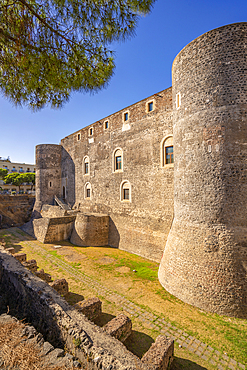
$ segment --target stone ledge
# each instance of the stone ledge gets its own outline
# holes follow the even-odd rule
[[[107,323],[104,327],[104,331],[106,331],[106,332],[120,341],[123,342],[131,335],[132,331],[132,323],[130,318],[123,314],[121,314],[116,317]]]
[[[49,284],[52,288],[56,290],[59,294],[63,296],[67,294],[69,290],[68,287],[68,282],[63,278],[64,279],[59,279],[54,281]]]
[[[174,341],[165,337],[166,336],[159,335],[156,339],[155,343],[152,344],[150,348],[144,355],[142,358],[142,362],[148,366],[148,369],[153,370],[164,370],[169,369],[171,364],[173,360],[174,350]]]
[[[99,298],[95,297],[94,297],[86,300],[77,302],[74,306],[77,310],[84,314],[89,320],[93,320],[100,316],[102,312],[102,303]]]

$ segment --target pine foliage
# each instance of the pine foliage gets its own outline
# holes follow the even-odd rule
[[[123,40],[133,35],[139,17],[150,12],[155,0],[25,0],[0,0],[0,88],[3,94],[16,105],[27,105],[33,110],[38,110],[47,105],[56,108],[63,106],[73,91],[93,92],[105,87],[114,71],[114,55],[110,48],[110,43]]]

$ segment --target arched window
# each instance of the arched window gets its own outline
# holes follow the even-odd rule
[[[91,190],[91,185],[90,183],[86,183],[85,185],[85,189],[84,198],[87,199],[91,199],[92,194],[90,193],[92,193]]]
[[[173,143],[173,138],[172,136],[168,136],[163,139],[161,143],[161,166],[163,167],[167,165],[173,164],[174,162]]]
[[[123,170],[123,154],[122,149],[118,148],[114,151],[113,160],[113,172],[122,172]]]
[[[126,202],[131,202],[131,185],[128,180],[123,180],[120,186],[120,200]]]
[[[85,175],[89,175],[90,170],[89,165],[89,157],[87,156],[86,155],[83,159],[83,174]]]

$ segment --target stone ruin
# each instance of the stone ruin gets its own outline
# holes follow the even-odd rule
[[[104,327],[104,331],[122,342],[123,342],[131,335],[132,331],[132,323],[130,318],[123,314],[121,314],[116,317],[107,323]]]
[[[101,314],[101,302],[96,298],[77,304],[77,308],[69,305],[62,296],[48,284],[36,276],[37,271],[32,272],[23,266],[26,262],[24,255],[15,258],[1,246],[0,249],[0,306],[3,313],[9,306],[10,314],[14,312],[17,318],[30,323],[41,335],[42,340],[50,343],[45,345],[51,349],[49,352],[62,356],[64,346],[71,355],[70,360],[76,358],[85,369],[120,370],[168,370],[173,358],[174,348],[174,342],[160,335],[141,360],[128,350],[122,343],[131,333],[131,321],[126,315],[120,315],[109,322],[102,328],[96,325],[86,317],[86,313],[92,320],[93,314]],[[66,287],[66,283],[60,280],[55,286]],[[22,264],[17,260],[22,258]],[[38,339],[39,334],[33,336]],[[85,313],[82,315],[83,307]]]
[[[78,311],[82,313],[90,320],[94,320],[100,316],[102,312],[102,303],[98,297],[94,297],[86,300],[77,302],[74,306]]]

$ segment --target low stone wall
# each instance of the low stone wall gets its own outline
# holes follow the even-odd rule
[[[140,359],[127,350],[125,346],[120,342],[106,333],[102,329],[86,319],[84,315],[79,312],[73,307],[67,304],[65,300],[45,282],[39,279],[21,265],[22,264],[2,248],[0,251],[0,296],[7,296],[4,304],[0,305],[1,309],[5,307],[9,306],[10,312],[20,319],[25,319],[33,325],[53,346],[62,348],[66,345],[67,349],[81,361],[82,365],[89,369],[135,370],[147,368]]]
[[[50,218],[46,217],[33,220],[33,227],[35,236],[40,242],[45,243],[50,243],[69,239],[71,235],[74,223],[76,216],[65,216],[61,217],[56,217]]]
[[[150,370],[162,370],[169,369],[174,357],[174,341],[165,337],[161,335],[159,335],[156,339],[155,343],[152,344],[150,348],[144,355],[142,358],[142,362],[147,365]]]
[[[121,314],[116,317],[107,323],[104,327],[105,332],[109,334],[122,342],[124,342],[132,333],[132,323],[130,319],[130,318],[123,314]]]
[[[49,284],[52,288],[58,292],[61,296],[66,296],[64,295],[68,294],[69,289],[68,286],[68,282],[64,279],[58,279]]]
[[[0,228],[8,228],[14,226],[20,226],[29,221],[31,217],[33,206],[35,201],[35,197],[30,195],[17,195],[13,196],[9,195],[0,195]]]
[[[74,244],[80,246],[101,246],[108,245],[109,225],[109,216],[100,214],[90,214],[78,213],[74,225],[73,230],[70,241]]]
[[[84,314],[89,320],[93,320],[100,316],[102,312],[102,303],[98,297],[94,297],[86,300],[77,302],[74,306],[77,310]]]
[[[67,211],[63,209],[59,206],[43,205],[41,212],[42,217],[46,217],[50,218],[55,217],[62,217],[68,215]]]

